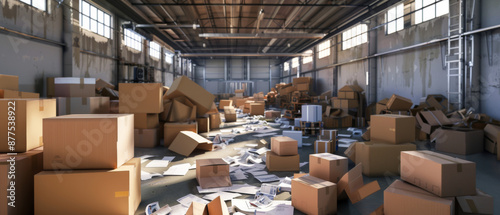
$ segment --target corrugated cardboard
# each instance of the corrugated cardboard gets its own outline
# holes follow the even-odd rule
[[[34,200],[33,196],[34,190],[34,175],[42,171],[43,157],[43,147],[40,147],[33,150],[15,155],[0,154],[0,214],[17,215],[34,214]],[[16,167],[13,173],[11,167]]]
[[[115,86],[112,84],[106,81],[99,78],[96,81],[95,87],[96,91],[100,91],[105,88],[114,89],[115,89]]]
[[[160,141],[160,135],[159,133],[160,129],[158,128],[155,128],[151,129],[134,129],[134,145],[135,147],[146,148],[153,148],[159,145]]]
[[[50,98],[54,97],[55,95],[55,88],[54,79],[56,78],[52,77],[47,77],[46,80],[46,85],[47,97]]]
[[[453,125],[451,124],[453,124],[452,120],[451,122],[442,111],[422,111],[417,114],[416,119],[418,123],[421,128],[421,130],[427,134],[431,134],[434,130],[441,126]]]
[[[476,163],[460,159],[429,151],[405,151],[401,153],[401,179],[441,197],[456,196],[475,195],[476,189]]]
[[[265,105],[261,103],[251,103],[250,106],[250,115],[264,115],[265,107]]]
[[[389,100],[386,105],[388,110],[395,111],[406,111],[410,110],[413,105],[413,103],[410,99],[394,94],[393,94]]]
[[[337,130],[331,129],[321,129],[320,134],[319,134],[317,139],[320,140],[332,140],[336,141],[337,134]]]
[[[308,84],[312,83],[312,78],[310,77],[296,77],[298,78],[294,78],[292,79],[292,83],[294,86],[298,86],[296,85],[306,83]]]
[[[196,106],[195,106],[187,99],[180,100],[174,99],[170,107],[170,114],[168,115],[167,122],[178,122],[191,121],[196,119]],[[177,98],[181,98],[183,97],[179,97]]]
[[[101,94],[101,95],[105,97],[109,97],[111,101],[112,100],[119,100],[119,91],[117,91],[113,89],[105,87],[105,88],[102,89]]]
[[[157,114],[138,113],[134,114],[134,128],[139,129],[148,129],[157,128],[159,125],[159,118],[158,114]]]
[[[56,116],[56,99],[0,99],[0,126],[0,153],[21,152],[25,152],[43,145],[43,126],[42,122],[43,118],[53,117]],[[10,149],[9,144],[9,129],[14,130],[14,135],[11,134],[10,137],[15,139],[15,145],[13,150]],[[9,116],[15,123],[15,125],[9,123]],[[9,111],[11,111],[12,115],[9,115]],[[11,118],[15,115],[15,119]]]
[[[332,100],[333,108],[342,109],[348,109],[355,108],[359,107],[359,101],[357,100],[352,99],[348,99],[332,98]]]
[[[113,170],[85,170],[61,172],[59,171],[44,171],[34,176],[35,184],[34,183],[35,191],[34,197],[35,201],[35,214],[39,215],[68,214],[122,214],[133,215],[141,201],[141,182],[140,177],[141,167],[139,158],[133,158],[118,168]]]
[[[348,158],[340,156],[329,153],[321,153],[319,154],[309,154],[309,173],[310,175],[330,182],[337,183],[344,174],[348,172]]]
[[[175,79],[166,95],[165,99],[172,99],[177,97],[184,96],[191,100],[197,107],[197,114],[202,115],[208,112],[212,107],[213,101],[214,103],[215,96],[185,76]]]
[[[232,186],[230,175],[229,165],[223,160],[219,158],[214,159],[196,159],[196,178],[201,187],[205,189],[210,188],[223,187]]]
[[[230,106],[226,106],[225,108],[224,106],[224,112],[225,122],[236,122],[237,120],[237,115],[235,110],[234,107]]]
[[[362,92],[364,91],[360,86],[356,85],[346,85],[340,89],[339,88],[339,92]]]
[[[108,97],[57,97],[57,115],[59,116],[73,114],[106,114],[110,113],[110,102]]]
[[[203,116],[205,117],[199,117],[196,119],[198,126],[198,132],[196,133],[203,133],[210,132],[210,118],[207,116]]]
[[[199,203],[195,201],[193,201],[186,212],[186,214],[184,215],[208,215],[208,210],[207,205],[203,204],[204,203]]]
[[[164,100],[163,103],[163,110],[159,115],[161,121],[165,122],[167,121],[171,111],[171,109],[173,102],[172,100]]]
[[[229,106],[233,106],[233,101],[231,100],[220,100],[219,105],[219,109],[222,110],[225,108],[223,107]]]
[[[298,153],[298,143],[296,140],[289,137],[283,136],[278,136],[276,137],[272,137],[271,140],[271,151],[280,156],[297,155]]]
[[[324,128],[328,129],[343,128],[351,127],[352,125],[352,116],[348,115],[350,116],[332,117],[323,117],[323,124]]]
[[[211,113],[213,114],[209,114],[210,122],[210,127],[211,131],[213,129],[219,129],[221,122],[221,118],[220,113]]]
[[[336,141],[330,140],[316,140],[314,143],[314,153],[335,153],[336,151]]]
[[[456,197],[456,209],[457,215],[478,214],[494,214],[494,201],[493,197],[485,193],[478,189],[476,191],[477,195],[471,196],[460,196]]]
[[[500,136],[500,126],[489,124],[488,123],[484,129],[484,142],[485,150],[491,153],[496,154],[497,154],[497,152],[498,146],[497,148],[498,139]]]
[[[19,90],[19,77],[17,76],[10,75],[6,75],[0,74],[0,89],[10,90],[17,91]]]
[[[381,189],[377,181],[373,181],[367,184],[364,184],[363,179],[362,173],[363,165],[358,163],[355,167],[342,176],[338,183],[337,195],[341,198],[346,194],[350,198],[352,205],[360,201],[370,195]]]
[[[87,78],[65,77],[55,77],[54,80],[54,97],[91,97],[95,96],[95,86],[96,82],[95,78]]]
[[[229,210],[226,204],[221,198],[220,196],[213,200],[208,204],[207,205],[208,210],[208,214],[225,215],[229,215]]]
[[[439,151],[457,154],[466,155],[471,154],[483,152],[484,146],[483,140],[484,134],[483,130],[478,130],[467,128],[462,128],[442,127],[433,132],[431,136],[431,140],[436,142],[436,150]]]
[[[401,151],[413,151],[417,149],[415,144],[408,143],[393,145],[395,144],[389,144],[373,141],[371,142],[357,142],[355,146],[356,153],[355,162],[356,164],[363,163],[363,174],[370,177],[375,176],[392,176],[400,174],[400,155]]]
[[[83,114],[79,115],[68,115],[43,119],[44,132],[44,170],[93,169],[113,169],[117,168],[129,160],[134,156],[134,118],[132,114]]]
[[[336,214],[337,210],[337,197],[336,193],[337,189],[337,185],[335,183],[311,176],[304,176],[302,177],[293,179],[291,184],[292,190],[292,206],[296,209],[306,214],[313,215],[321,215]]]
[[[0,98],[39,98],[39,94],[37,93],[23,92],[11,90],[0,89]]]
[[[196,122],[184,122],[182,123],[164,123],[164,145],[165,147],[169,147],[170,145],[176,137],[181,131],[191,131],[197,133],[198,133],[198,127]]]
[[[435,108],[437,110],[448,111],[448,100],[445,96],[441,95],[428,95],[426,99],[426,103],[431,107]]]
[[[308,83],[300,83],[302,84],[298,84],[296,85],[297,91],[309,91],[310,89],[310,84]]]
[[[119,109],[120,113],[160,113],[164,111],[162,99],[162,87],[161,83],[120,83],[119,88],[120,98],[119,96],[120,104]]]
[[[296,172],[300,170],[300,157],[297,153],[297,155],[285,156],[280,156],[271,151],[268,151],[266,155],[266,164],[268,171],[275,172],[281,171],[292,172]]]
[[[280,118],[281,116],[281,111],[265,111],[265,113],[264,114],[266,119],[271,119]]]
[[[380,141],[389,143],[394,144],[413,142],[415,139],[415,118],[412,116],[408,116],[385,114],[387,115],[372,115],[371,120],[370,139],[376,141]]]
[[[390,99],[387,98],[383,99],[378,102],[377,102],[376,106],[376,110],[375,114],[378,114],[383,113],[381,112],[387,109],[386,103],[387,104],[389,100]]]
[[[361,137],[362,137],[363,140],[368,141],[370,140],[370,132],[371,128],[369,126],[366,131],[366,132],[363,133]]]
[[[172,151],[181,155],[188,156],[197,148],[199,149],[208,150],[208,151],[212,150],[212,142],[199,135],[195,132],[189,131],[180,131],[180,132],[175,138],[170,145],[168,149]]]
[[[344,151],[344,155],[346,155],[349,159],[355,163],[356,161],[356,146],[355,148],[356,144],[354,143],[353,143]]]
[[[395,180],[384,192],[384,215],[421,215],[425,214],[454,215],[454,198],[441,198],[434,195],[433,194],[400,180]]]
[[[247,100],[245,99],[237,99],[236,102],[236,107],[239,107],[245,105],[245,104]]]

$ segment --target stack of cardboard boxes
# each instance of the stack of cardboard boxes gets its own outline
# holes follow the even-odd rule
[[[365,127],[365,120],[362,114],[363,112],[364,95],[362,93],[363,89],[357,85],[347,85],[338,90],[338,97],[334,97],[330,99],[331,103],[331,106],[327,106],[323,116],[324,127],[329,129],[336,128],[340,128],[349,127],[353,126],[353,118],[355,123],[354,126],[357,127]]]
[[[294,139],[284,136],[279,136],[271,138],[271,151],[268,151],[266,155],[266,164],[268,171],[299,171],[300,169],[299,165],[300,161],[300,157],[298,153],[298,142]]]
[[[319,134],[316,141],[314,143],[314,153],[318,154],[319,153],[334,153],[336,152],[337,142],[337,130],[334,130],[322,129]]]

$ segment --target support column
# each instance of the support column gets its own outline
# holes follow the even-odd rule
[[[481,39],[480,35],[470,35],[464,37],[467,52],[465,54],[464,73],[466,77],[464,78],[465,82],[465,88],[464,92],[465,94],[464,107],[466,108],[473,107],[478,113],[481,109],[481,90],[480,78],[481,74],[480,62],[481,54]],[[465,14],[466,20],[465,27],[465,31],[471,31],[480,28],[481,18],[480,14],[481,2],[480,0],[468,0],[465,2],[466,8]]]
[[[368,71],[366,71],[366,75],[368,75],[368,81],[366,89],[367,93],[366,97],[367,101],[367,105],[377,102],[377,59],[379,58],[371,58],[369,59],[368,60]],[[377,30],[371,30],[373,31],[368,31],[368,54],[369,56],[373,55],[377,53]],[[377,17],[375,17],[373,21],[368,25],[368,29],[370,29],[374,27],[377,22]]]

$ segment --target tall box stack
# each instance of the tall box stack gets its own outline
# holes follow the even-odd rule
[[[276,137],[271,137],[271,151],[268,151],[266,155],[266,164],[268,171],[300,171],[300,158],[298,154],[298,145],[297,141],[291,138],[284,136],[280,136]]]
[[[332,104],[334,108],[341,109],[351,109],[360,107],[361,95],[363,91],[363,89],[357,85],[347,85],[339,89],[338,96],[337,98],[332,98]]]
[[[337,140],[337,130],[335,130],[321,129],[316,141],[315,140],[314,147],[314,153],[326,153],[324,152],[332,153],[336,152]]]
[[[34,184],[35,214],[134,214],[141,200],[140,181],[140,159],[134,157],[134,116],[130,114],[98,115],[87,114],[83,115],[71,115],[48,118],[43,120],[44,132],[44,142],[43,171],[35,175]]]

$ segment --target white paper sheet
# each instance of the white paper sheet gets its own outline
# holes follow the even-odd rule
[[[230,179],[233,181],[245,180],[249,178],[240,170],[239,172],[231,173],[230,174]]]
[[[234,198],[241,196],[242,195],[238,193],[220,192],[216,192],[218,193],[214,193],[203,196],[202,198],[205,199],[212,201],[213,200],[219,196],[220,196],[223,201],[228,201]]]
[[[158,173],[152,173],[146,172],[141,170],[141,180],[148,180],[152,178],[153,177],[161,177],[162,175]]]
[[[208,204],[210,202],[192,194],[189,194],[185,196],[178,199],[177,202],[178,202],[183,205],[183,206],[188,207],[190,206],[192,202],[196,202],[204,204]]]
[[[152,214],[153,215],[168,215],[168,214],[172,215],[172,209],[173,208],[169,207],[169,205],[165,205],[165,206],[161,208],[157,211]]]
[[[245,147],[256,147],[259,145],[257,144],[245,144]]]
[[[250,174],[254,175],[252,176],[266,175],[269,173],[266,171],[253,171],[255,172],[250,172]]]
[[[277,135],[277,133],[276,132],[272,132],[271,133],[267,133],[254,135],[252,136],[256,137],[260,137],[258,138],[269,136]]]
[[[263,209],[256,210],[255,215],[293,215],[294,213],[294,207],[290,205],[280,204],[282,205],[268,206],[270,207],[266,208],[266,211],[260,211]],[[272,207],[274,208],[269,208]]]
[[[163,160],[167,160],[171,162],[175,159],[175,156],[165,156],[161,159]]]
[[[152,161],[148,163],[145,167],[148,168],[166,168],[170,162],[171,161],[165,160],[152,160]]]
[[[191,166],[191,164],[187,163],[183,164],[180,164],[172,166],[169,169],[162,174],[165,175],[171,175],[182,176],[186,175],[186,174]]]
[[[302,162],[301,164],[300,162],[300,167],[302,167],[308,164],[308,162]]]
[[[265,214],[274,215],[291,215],[293,214],[293,208],[291,205],[291,201],[274,200],[270,206],[266,208],[262,209],[257,208],[247,203],[253,200],[247,199],[232,199],[231,201],[231,205],[235,208],[235,212],[236,211],[242,212],[246,214],[253,214],[257,213],[261,215]],[[290,214],[286,209],[287,214],[279,211],[275,213],[273,213],[269,212],[279,207],[280,209],[286,207],[287,207],[292,209],[292,213]]]
[[[176,205],[171,207],[172,210],[170,214],[168,215],[185,215],[188,209],[190,208],[186,207],[185,207],[181,204]]]
[[[278,181],[281,179],[277,176],[272,174],[270,175],[262,175],[256,176],[254,177],[262,183],[277,181]]]
[[[196,163],[195,163],[189,167],[189,170],[196,169]]]

